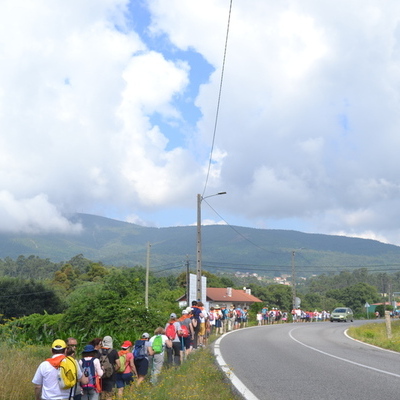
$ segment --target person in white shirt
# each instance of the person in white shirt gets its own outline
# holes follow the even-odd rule
[[[53,366],[48,360],[44,360],[38,367],[32,381],[35,386],[34,390],[35,392],[35,400],[61,400],[70,398],[71,389],[61,389],[58,380],[58,369]],[[64,340],[58,339],[52,343],[52,359],[66,354],[67,345]],[[88,380],[83,374],[78,364],[75,359],[77,374],[77,379],[83,384],[87,384]]]

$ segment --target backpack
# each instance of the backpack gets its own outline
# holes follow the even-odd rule
[[[209,321],[213,321],[214,319],[214,314],[215,313],[211,312],[209,314]]]
[[[134,358],[137,359],[141,359],[146,358],[147,354],[146,344],[146,340],[136,340],[135,343],[133,351]]]
[[[153,350],[155,354],[159,354],[163,352],[163,342],[162,337],[161,335],[157,335],[154,339],[152,345]]]
[[[170,340],[174,340],[176,336],[176,329],[174,323],[169,323],[168,327],[166,329],[165,333],[166,335]]]
[[[221,311],[221,315],[220,319],[223,320],[225,320],[227,316],[227,311],[228,310],[224,309],[222,310]]]
[[[84,358],[81,359],[82,363],[82,371],[84,376],[88,377],[88,383],[86,384],[81,384],[82,389],[83,388],[94,388],[96,387],[95,370],[94,362],[94,358],[92,357],[89,361]]]
[[[123,373],[125,371],[126,367],[126,353],[122,353],[121,355],[119,352],[119,357],[120,367],[117,371],[117,373]]]
[[[102,349],[101,352],[100,358],[100,363],[102,368],[104,372],[102,378],[109,378],[113,375],[114,371],[114,368],[110,361],[108,356],[111,351],[111,349]]]
[[[61,355],[58,357],[46,359],[54,368],[58,369],[58,381],[60,389],[64,390],[67,389],[72,389],[77,383],[77,366],[75,360],[69,356]]]
[[[185,325],[181,325],[181,333],[177,335],[180,337],[181,337],[185,338],[189,336],[190,334],[188,327]]]

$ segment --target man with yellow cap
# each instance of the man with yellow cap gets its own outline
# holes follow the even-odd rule
[[[58,370],[55,366],[58,360],[65,357],[67,346],[64,340],[58,339],[52,343],[52,357],[42,362],[37,369],[32,382],[35,386],[35,400],[53,400],[70,399],[71,389],[61,389],[59,382]],[[82,384],[87,384],[87,378],[83,375],[78,363],[74,360],[76,364],[77,378]]]

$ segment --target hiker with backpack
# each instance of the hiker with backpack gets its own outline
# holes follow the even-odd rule
[[[88,384],[81,384],[82,390],[82,400],[99,400],[99,394],[101,391],[101,386],[100,379],[103,375],[103,371],[100,364],[100,360],[96,357],[97,351],[94,346],[89,344],[85,346],[82,352],[82,359],[78,361],[84,375],[88,378]]]
[[[182,310],[182,316],[178,320],[181,326],[181,333],[177,335],[180,337],[181,349],[181,360],[188,356],[191,350],[191,342],[194,335],[194,330],[193,321],[191,318],[191,308]]]
[[[215,316],[215,333],[217,334],[221,334],[223,333],[222,320],[222,313],[221,308],[217,305],[216,304],[214,312]]]
[[[167,363],[169,367],[173,365],[178,366],[181,364],[180,356],[181,346],[180,339],[177,333],[181,333],[181,324],[177,320],[177,316],[175,313],[171,313],[170,318],[165,327],[165,333],[168,338],[172,341],[172,347],[167,349]]]
[[[101,399],[104,400],[112,400],[116,379],[116,370],[120,369],[120,364],[118,352],[113,348],[113,340],[111,336],[105,336],[102,341],[102,347],[100,350],[100,357],[99,357],[101,366],[104,372],[101,381],[102,386]]]
[[[237,306],[235,310],[234,310],[236,319],[235,317],[234,328],[236,330],[241,328],[242,320],[242,308],[241,310],[240,306]]]
[[[199,308],[201,312],[199,318],[200,316],[200,327],[198,333],[198,346],[203,347],[205,343],[206,331],[206,324],[207,314],[204,308],[204,304],[201,301],[197,302],[197,307]]]
[[[88,380],[83,374],[78,364],[74,358],[66,356],[66,352],[67,346],[64,340],[58,339],[53,342],[51,349],[52,356],[41,363],[38,367],[32,380],[34,386],[35,400],[70,399],[72,395],[72,391],[78,380],[83,384],[87,384]]]
[[[151,376],[151,383],[156,385],[158,377],[160,373],[164,364],[165,352],[164,353],[165,348],[171,348],[172,344],[171,340],[165,335],[165,329],[162,327],[157,327],[154,332],[154,336],[150,338],[149,343],[149,353],[152,357]]]
[[[227,326],[228,331],[230,331],[234,329],[234,325],[236,318],[236,314],[234,306],[235,305],[231,305],[229,309],[227,314],[228,322],[228,328]]]
[[[197,301],[193,300],[191,309],[192,311],[192,318],[194,330],[193,344],[193,348],[196,349],[198,345],[199,339],[200,323],[200,319],[204,316],[201,309],[200,308]]]
[[[247,327],[248,323],[248,315],[249,317],[247,307],[244,307],[242,311],[242,318],[243,328]]]
[[[136,385],[139,386],[144,380],[148,372],[149,364],[149,357],[150,353],[149,352],[150,344],[149,342],[150,336],[146,331],[140,339],[135,341],[133,352],[134,364],[137,372],[137,376]]]
[[[120,368],[117,370],[116,379],[117,394],[119,398],[122,398],[124,389],[125,386],[129,386],[133,381],[133,375],[137,376],[136,369],[133,359],[133,354],[131,351],[132,345],[131,341],[128,340],[123,342],[121,349],[118,353],[119,357],[120,364]]]
[[[222,305],[221,308],[221,314],[222,330],[222,334],[226,333],[227,332],[228,320],[228,311],[225,305]]]

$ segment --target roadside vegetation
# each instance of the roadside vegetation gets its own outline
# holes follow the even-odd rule
[[[20,256],[15,261],[8,258],[0,261],[0,372],[4,378],[0,396],[0,400],[33,399],[33,387],[31,380],[39,363],[49,356],[50,343],[56,338],[76,337],[82,347],[95,337],[113,336],[115,349],[128,339],[133,341],[141,337],[143,332],[152,333],[156,327],[165,325],[171,312],[181,313],[176,300],[186,292],[186,272],[175,275],[151,271],[149,275],[149,290],[148,307],[145,306],[145,292],[146,272],[143,267],[114,267],[91,261],[79,255],[66,262],[57,264],[35,257]],[[378,294],[384,292],[383,285],[392,285],[393,290],[400,290],[396,285],[400,275],[371,274],[364,268],[352,272],[344,271],[332,276],[321,275],[303,281],[299,279],[296,289],[303,310],[330,311],[339,306],[352,307],[356,317],[365,317],[365,304],[386,300]],[[140,389],[132,388],[126,395],[125,400],[146,399],[214,399],[216,387],[218,391],[218,399],[235,399],[230,386],[214,363],[214,358],[208,349],[195,352],[181,368],[166,370],[159,385],[153,387],[146,383]],[[256,316],[262,305],[290,312],[293,298],[291,286],[262,281],[252,277],[246,280],[230,275],[215,275],[203,270],[209,287],[230,287],[241,289],[245,286],[263,303],[254,303],[249,310],[249,325],[256,324]],[[362,326],[351,335],[372,344],[400,351],[396,338],[389,342],[378,335],[379,327]],[[400,337],[400,328],[397,322],[393,324],[393,338]]]
[[[138,388],[134,385],[128,388],[124,394],[123,400],[167,400],[174,399],[187,400],[215,400],[217,391],[219,400],[239,400],[221,371],[216,365],[211,350],[204,348],[195,352],[178,368],[165,369],[161,375],[159,383],[153,387],[147,380]],[[15,347],[10,351],[10,346],[0,345],[0,372],[3,378],[2,387],[0,391],[0,400],[34,400],[34,386],[31,381],[38,365],[49,356],[49,348],[44,346],[27,346]]]
[[[359,340],[363,342],[383,348],[395,351],[400,352],[400,320],[392,320],[391,325],[392,337],[390,340],[387,336],[386,328],[386,324],[381,322],[376,322],[356,327],[353,326],[349,328],[348,333],[352,338]]]

